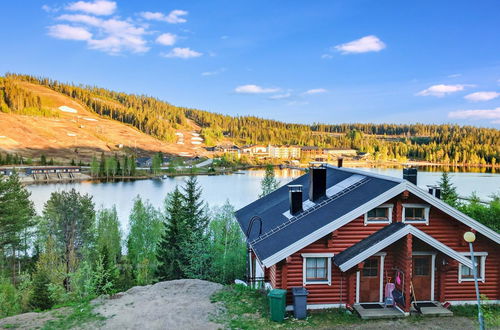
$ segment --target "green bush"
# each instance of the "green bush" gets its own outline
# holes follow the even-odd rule
[[[20,313],[22,310],[19,301],[16,288],[11,283],[8,279],[0,278],[0,318]]]

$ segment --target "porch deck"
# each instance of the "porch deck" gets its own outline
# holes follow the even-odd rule
[[[385,319],[400,318],[404,318],[405,314],[401,311],[395,308],[391,307],[371,308],[366,308],[359,304],[355,304],[353,307],[362,319]]]
[[[410,312],[411,315],[415,314],[419,314],[423,316],[445,317],[449,316],[453,316],[453,312],[443,307],[442,306],[439,302],[434,302],[432,303],[436,306],[424,306],[420,307],[420,313],[415,309],[413,305],[412,306]]]

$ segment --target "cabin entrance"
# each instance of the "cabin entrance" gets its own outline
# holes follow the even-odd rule
[[[358,302],[362,303],[379,302],[381,301],[381,275],[383,267],[383,262],[384,258],[381,256],[372,256],[364,261],[363,269],[358,272],[359,281],[358,292]]]
[[[434,273],[434,267],[435,255],[430,254],[426,255],[422,254],[413,255],[412,260],[412,282],[414,290],[415,297],[417,301],[431,301],[434,299],[433,294],[433,289],[434,283],[433,279]]]

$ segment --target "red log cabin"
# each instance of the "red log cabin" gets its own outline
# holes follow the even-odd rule
[[[272,288],[288,289],[287,308],[292,309],[291,287],[304,287],[308,290],[307,309],[320,309],[384,302],[386,283],[394,283],[394,307],[406,316],[410,312],[412,293],[417,302],[462,304],[475,302],[475,291],[469,247],[462,237],[465,232],[472,231],[477,237],[474,246],[480,292],[489,298],[489,302],[499,303],[500,297],[500,273],[499,234],[440,200],[439,188],[422,189],[416,185],[417,169],[405,169],[402,179],[340,167],[322,165],[310,168],[308,173],[237,211],[236,217],[247,238],[249,248],[248,275],[250,281],[260,277]]]

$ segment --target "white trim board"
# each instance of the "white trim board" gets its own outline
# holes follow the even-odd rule
[[[379,175],[375,175],[363,171],[343,168],[336,168],[336,169],[349,172],[373,177],[377,177],[393,181],[400,183],[364,204],[336,219],[332,219],[331,222],[302,238],[263,260],[262,262],[264,266],[269,267],[273,265],[287,257],[348,223],[356,219],[373,208],[386,202],[390,199],[407,190],[430,204],[444,212],[490,239],[499,244],[500,244],[500,234],[485,226],[450,206],[441,200],[433,196],[426,191],[405,180]]]
[[[340,308],[345,308],[346,306],[346,304],[342,303],[339,303],[335,304],[307,304],[307,310],[319,310],[323,309]],[[286,307],[286,311],[293,311],[293,305],[287,305]]]
[[[452,249],[415,227],[409,224],[408,223],[405,227],[389,236],[381,241],[380,241],[356,256],[347,261],[339,266],[340,270],[344,272],[348,270],[391,244],[397,241],[408,234],[411,234],[420,239],[426,243],[461,263],[469,267],[472,267],[472,262],[462,254]]]

